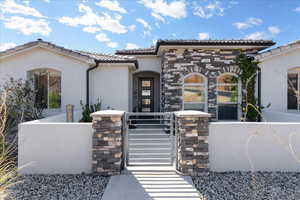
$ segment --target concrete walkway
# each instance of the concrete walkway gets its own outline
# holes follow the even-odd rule
[[[192,181],[191,177],[178,175],[173,169],[172,167],[146,167],[128,167],[126,171],[121,175],[116,176],[112,176],[104,193],[102,200],[197,200],[202,199],[200,194],[195,188]]]

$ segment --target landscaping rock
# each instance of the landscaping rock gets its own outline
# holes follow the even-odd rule
[[[80,175],[27,175],[25,176],[20,176],[17,181],[17,183],[10,187],[6,200],[14,199],[19,200],[56,200],[77,200],[82,199],[97,200],[101,199],[109,179],[109,177],[98,176]]]
[[[203,200],[249,200],[249,199],[254,200],[300,200],[300,173],[269,172],[259,172],[255,173],[245,172],[232,172],[220,173],[210,172],[193,178],[195,186],[203,197]]]

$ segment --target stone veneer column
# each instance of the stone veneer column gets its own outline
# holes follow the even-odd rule
[[[175,113],[175,124],[176,128],[177,148],[177,162],[176,166],[177,170],[181,172],[186,175],[196,176],[203,172],[209,172],[209,166],[208,133],[209,135],[208,127],[208,123],[210,114],[204,112],[196,111],[179,111]]]
[[[123,156],[122,139],[122,122],[124,113],[123,111],[109,110],[99,111],[91,114],[93,119],[92,126],[94,130],[92,142],[92,173],[103,175],[113,175],[120,174]]]

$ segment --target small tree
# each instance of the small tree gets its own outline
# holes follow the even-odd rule
[[[250,57],[242,53],[236,57],[235,61],[241,70],[240,78],[243,86],[245,89],[245,102],[242,106],[243,114],[244,115],[243,120],[248,121],[258,121],[260,113],[260,109],[262,109],[257,104],[257,100],[255,96],[255,89],[257,72],[259,68],[258,67],[258,63],[260,62],[255,61],[253,57]]]

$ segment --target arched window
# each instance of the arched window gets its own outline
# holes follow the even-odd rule
[[[61,74],[59,71],[52,69],[37,69],[28,72],[29,78],[33,81],[35,89],[37,92],[36,99],[36,103],[40,106],[46,109],[57,109],[61,107]]]
[[[218,120],[237,120],[238,118],[238,113],[239,93],[239,83],[238,78],[236,75],[230,74],[223,74],[218,77],[217,82],[217,94],[218,114]]]
[[[203,75],[194,73],[189,75],[184,78],[183,91],[183,106],[184,110],[196,110],[205,111],[206,109],[206,79]]]
[[[300,84],[300,68],[295,68],[288,71],[288,78],[287,85],[288,83],[287,100],[287,108],[290,110],[300,110]]]

